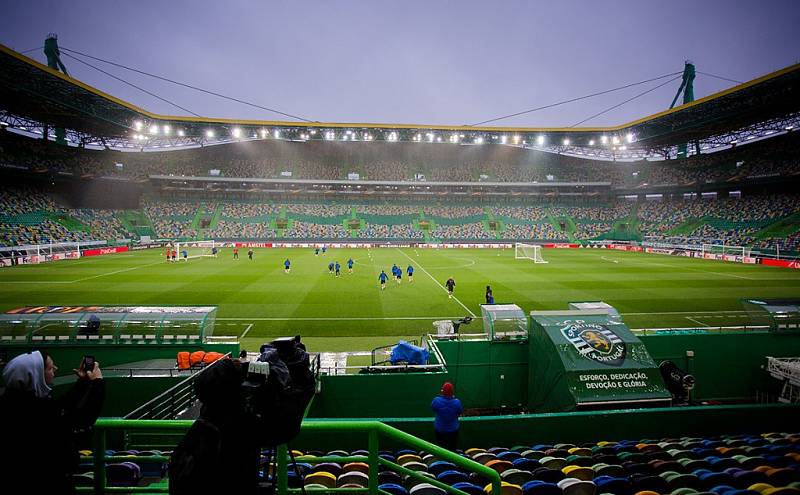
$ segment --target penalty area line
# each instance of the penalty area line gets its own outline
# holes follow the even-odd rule
[[[238,338],[242,339],[245,338],[249,331],[252,329],[253,325],[252,323],[250,324],[248,324],[241,336]]]
[[[415,261],[403,251],[397,247],[397,250],[413,263],[414,263],[440,287],[444,291],[449,293],[446,288],[435,279],[420,263]],[[476,318],[478,317],[465,305],[460,301],[456,296],[451,297],[469,313],[471,317]]]

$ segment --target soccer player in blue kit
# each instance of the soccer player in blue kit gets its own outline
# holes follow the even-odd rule
[[[337,261],[336,260],[335,267],[335,276],[338,278],[340,275],[340,263]]]
[[[412,265],[408,265],[407,270],[407,274],[409,279],[409,283],[413,283],[413,275],[414,269]]]
[[[352,274],[353,272],[353,266],[354,262],[352,258],[349,258],[347,262],[349,274]]]
[[[284,262],[285,273],[290,273],[290,269],[291,263],[289,259],[287,258]]]
[[[386,282],[388,278],[388,277],[384,270],[382,270],[378,277],[381,285],[381,290],[385,290]]]

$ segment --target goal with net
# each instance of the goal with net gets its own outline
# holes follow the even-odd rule
[[[515,259],[526,259],[534,261],[534,263],[549,263],[542,258],[542,246],[533,244],[515,243]]]
[[[175,243],[175,248],[178,254],[178,260],[183,260],[183,250],[187,252],[187,259],[202,257],[212,257],[216,256],[214,253],[215,249],[220,245],[213,240],[207,240],[205,241],[196,241]]]
[[[744,246],[738,246],[719,244],[703,244],[701,248],[703,257],[708,254],[714,255],[731,256],[737,256],[746,257],[750,256],[750,249]]]

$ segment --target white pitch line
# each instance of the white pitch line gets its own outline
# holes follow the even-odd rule
[[[445,317],[427,316],[423,317],[263,317],[241,318],[216,318],[217,321],[359,321],[394,320],[431,320],[454,319],[461,318],[449,316]]]
[[[243,339],[251,329],[253,326],[252,322],[251,324],[247,325],[246,329],[244,331],[240,337],[240,339]]]
[[[685,318],[695,323],[702,325],[706,327],[707,327],[711,326],[707,324],[690,317],[686,316]]]
[[[677,315],[684,314],[695,315],[716,314],[747,313],[747,311],[741,310],[724,310],[720,311],[686,311],[664,312],[647,312],[621,313],[623,316],[628,315],[670,315],[674,314]]]
[[[419,262],[416,262],[404,252],[401,249],[397,248],[397,250],[413,263],[414,263],[425,273],[441,288],[446,292],[448,292],[447,289],[434,278]],[[451,297],[466,310],[473,318],[477,318],[477,316],[455,296]]]
[[[68,282],[71,283],[75,283],[93,279],[111,275],[125,272],[145,267],[152,266],[159,264],[164,264],[164,261],[159,261],[153,263],[131,267],[102,274],[86,277]]]

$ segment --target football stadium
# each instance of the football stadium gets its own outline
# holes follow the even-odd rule
[[[19,378],[10,368],[31,356],[58,365],[47,400],[67,398],[73,385],[101,362],[105,396],[96,421],[80,431],[76,464],[65,475],[79,493],[181,493],[199,473],[220,472],[221,480],[195,486],[193,494],[226,487],[252,493],[299,493],[409,495],[694,495],[800,495],[800,95],[800,63],[695,99],[694,83],[702,68],[690,62],[668,78],[676,98],[659,112],[613,126],[532,127],[260,120],[160,115],[70,76],[63,64],[79,54],[50,35],[43,45],[48,63],[0,44],[0,363],[9,393]],[[462,405],[455,443],[443,446],[430,401],[437,395],[452,402],[454,393]],[[23,466],[31,484],[59,457],[58,450],[19,460],[29,451],[6,444],[3,466]],[[214,460],[203,457],[212,436],[219,442]],[[238,373],[239,382],[220,384],[225,373]],[[215,424],[215,406],[227,410],[224,421]],[[14,417],[9,401],[0,419]]]

